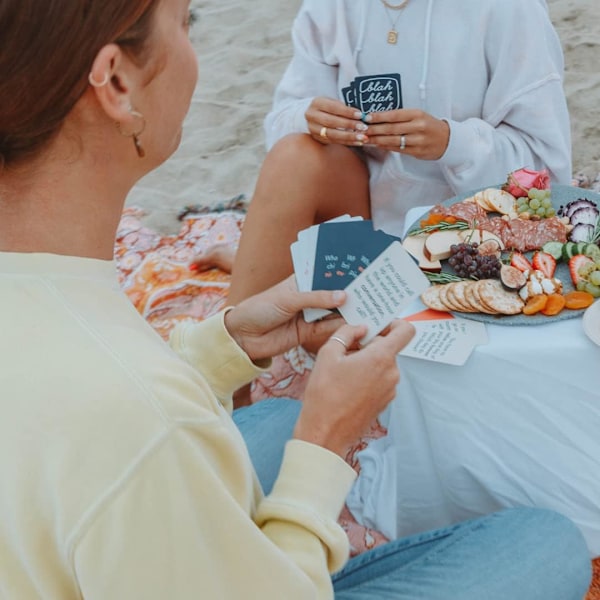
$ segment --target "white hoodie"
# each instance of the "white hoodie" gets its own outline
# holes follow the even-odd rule
[[[315,96],[342,97],[341,92],[356,76],[397,72],[401,75],[403,108],[419,108],[450,123],[449,147],[438,161],[425,161],[373,148],[364,148],[369,161],[372,214],[375,226],[399,236],[408,208],[436,203],[460,193],[503,182],[510,171],[520,168],[548,169],[554,182],[568,185],[572,174],[569,117],[562,82],[564,62],[560,42],[549,18],[545,0],[410,0],[401,12],[386,9],[381,0],[304,0],[293,26],[294,55],[276,91],[273,106],[265,121],[267,147],[291,132],[309,132],[304,113]],[[398,45],[387,44],[387,34],[397,16]]]

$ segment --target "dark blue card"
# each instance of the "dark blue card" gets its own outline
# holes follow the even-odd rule
[[[403,106],[402,99],[400,74],[389,73],[391,74],[382,74],[356,77],[348,86],[342,89],[342,93],[345,103],[365,113],[379,112],[399,109]]]
[[[357,277],[365,269],[393,242],[400,239],[379,230],[373,229],[372,221],[368,220],[333,223],[324,223],[320,225],[316,245],[313,281],[312,289],[343,289]]]

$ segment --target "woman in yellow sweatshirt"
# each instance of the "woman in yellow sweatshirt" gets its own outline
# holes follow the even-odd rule
[[[184,323],[173,332],[169,348],[144,321],[119,289],[113,257],[114,236],[126,196],[137,180],[163,162],[177,147],[197,75],[196,58],[188,39],[189,0],[4,0],[0,1],[0,369],[0,597],[21,600],[210,598],[216,600],[341,598],[465,598],[581,599],[589,580],[589,562],[583,540],[569,520],[548,511],[515,510],[382,546],[347,563],[348,539],[336,521],[355,474],[342,458],[346,449],[393,397],[398,376],[395,355],[413,335],[411,325],[400,322],[362,349],[356,343],[366,332],[333,319],[309,327],[299,316],[304,307],[332,308],[344,302],[344,293],[323,292],[297,293],[291,279],[201,323]],[[287,442],[273,490],[264,496],[244,440],[231,418],[231,392],[254,377],[272,356],[306,341],[322,345],[299,416],[291,409],[292,439]],[[270,414],[286,412],[292,402],[273,402],[251,409],[264,425],[245,432],[251,447],[273,454],[269,466],[280,461],[281,432],[272,431]]]

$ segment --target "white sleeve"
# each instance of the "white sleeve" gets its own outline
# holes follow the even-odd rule
[[[294,22],[292,29],[293,56],[282,78],[275,91],[272,111],[266,116],[264,124],[267,148],[271,148],[277,140],[291,133],[308,133],[308,127],[305,117],[305,113],[313,99],[318,96],[338,98],[337,80],[338,76],[338,66],[332,59],[331,50],[334,44],[336,23],[333,8],[334,2],[318,0],[304,2]]]
[[[474,118],[461,122],[449,120],[450,140],[448,148],[439,162],[449,183],[455,189],[462,190],[475,189],[484,180],[502,182],[515,165],[536,169],[548,168],[553,181],[567,185],[572,177],[570,123],[562,81],[564,64],[561,46],[543,3],[510,0],[499,4],[486,37],[486,57],[490,71],[490,81],[484,102],[483,119]],[[531,30],[535,34],[523,36],[514,23],[535,23]]]

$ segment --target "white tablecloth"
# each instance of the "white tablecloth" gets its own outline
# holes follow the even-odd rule
[[[571,518],[581,528],[593,556],[600,555],[600,349],[584,335],[581,318],[536,326],[510,326],[488,325],[489,344],[477,347],[465,365],[458,367],[398,356],[402,376],[397,395],[383,417],[389,435],[371,443],[360,455],[361,473],[347,503],[358,521],[394,538],[441,526],[511,506],[525,505],[552,508]]]

